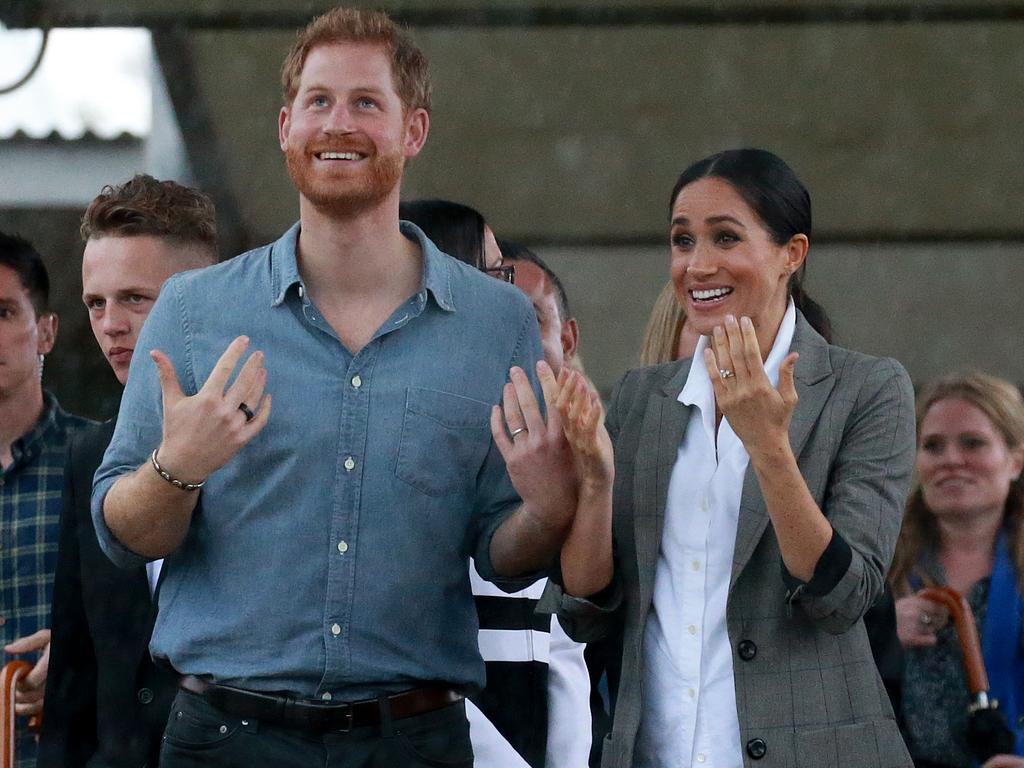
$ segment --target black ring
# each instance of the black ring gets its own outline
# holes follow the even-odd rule
[[[254,412],[248,407],[246,403],[243,402],[239,404],[238,409],[244,413],[247,423],[252,421],[255,417]]]

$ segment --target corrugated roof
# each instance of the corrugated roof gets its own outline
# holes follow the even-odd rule
[[[25,85],[11,93],[0,96],[0,139],[19,137],[52,140],[55,134],[64,140],[96,139],[115,140],[125,136],[143,138],[149,134],[152,120],[151,74],[154,66],[149,31],[136,29],[56,29],[51,32],[47,49],[38,71]],[[0,27],[0,88],[17,81],[31,66],[39,50],[42,34],[35,30],[7,30]]]

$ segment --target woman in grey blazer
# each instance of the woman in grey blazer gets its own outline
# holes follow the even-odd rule
[[[671,196],[671,272],[676,291],[702,340],[692,359],[630,371],[616,386],[603,428],[598,400],[576,377],[563,380],[559,406],[582,478],[578,513],[562,553],[562,588],[552,587],[547,600],[574,638],[596,640],[620,622],[624,631],[622,674],[613,727],[604,747],[605,768],[691,766],[904,768],[911,764],[874,664],[862,618],[881,593],[898,532],[915,454],[913,392],[906,371],[894,360],[873,358],[829,344],[812,329],[796,304],[811,227],[809,194],[783,160],[761,150],[726,151],[694,164],[682,174]]]

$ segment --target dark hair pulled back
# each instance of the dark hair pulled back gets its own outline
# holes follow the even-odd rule
[[[441,251],[479,269],[484,267],[484,236],[485,218],[476,210],[469,206],[446,200],[431,199],[401,202],[400,207],[400,217],[417,225]]]
[[[729,183],[756,214],[776,245],[784,245],[796,234],[811,235],[812,224],[810,195],[795,173],[781,158],[765,150],[748,148],[723,151],[696,162],[683,171],[673,188],[669,203],[670,212],[681,191],[690,184],[704,178],[718,178]],[[794,303],[814,329],[828,341],[832,342],[832,326],[827,314],[819,304],[809,297],[803,287],[803,281],[807,261],[791,276],[788,287]]]

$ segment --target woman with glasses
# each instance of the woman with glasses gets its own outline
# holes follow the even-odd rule
[[[470,575],[480,621],[480,650],[487,667],[487,686],[466,705],[477,768],[526,768],[543,765],[552,768],[586,768],[591,744],[590,683],[583,655],[583,645],[570,640],[556,620],[534,611],[546,585],[543,580],[520,592],[509,594],[482,580],[471,566]],[[502,264],[502,255],[492,232],[481,214],[468,206],[441,200],[402,202],[399,217],[417,225],[442,251],[499,279],[514,282],[514,266]]]
[[[579,507],[561,556],[562,585],[549,595],[572,636],[585,642],[620,624],[624,633],[622,672],[613,728],[603,750],[605,768],[686,766],[724,768],[751,766],[894,768],[912,765],[873,660],[862,617],[882,593],[910,480],[914,453],[913,391],[905,370],[893,360],[875,358],[829,344],[807,321],[801,279],[811,232],[810,196],[788,165],[768,151],[748,149],[722,152],[689,166],[678,179],[669,201],[670,272],[677,296],[700,338],[692,358],[631,371],[617,384],[603,425],[599,399],[571,374],[563,378],[559,406],[582,480]]]

